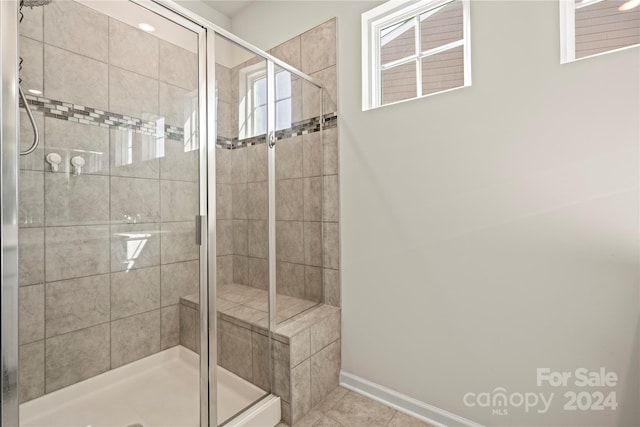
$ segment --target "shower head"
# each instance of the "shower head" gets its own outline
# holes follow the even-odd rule
[[[51,3],[52,0],[23,0],[22,3],[23,6],[31,7],[31,8],[35,7],[44,6],[50,3]]]

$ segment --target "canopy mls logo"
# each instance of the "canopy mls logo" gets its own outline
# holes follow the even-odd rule
[[[463,396],[463,401],[466,406],[471,407],[491,408],[492,415],[508,415],[509,408],[523,408],[526,413],[534,410],[538,413],[543,414],[548,411],[554,397],[554,392],[547,395],[543,393],[530,392],[522,393],[518,392],[508,393],[504,387],[499,387],[490,392],[475,393],[471,392],[467,393]]]
[[[527,413],[534,411],[539,414],[547,414],[553,403],[556,392],[545,393],[532,391],[510,393],[503,387],[497,387],[490,392],[469,392],[463,395],[463,403],[468,407],[490,408],[492,415],[501,416],[508,415],[510,409],[516,408]],[[536,374],[536,387],[567,388],[574,387],[579,389],[590,388],[613,388],[617,386],[619,376],[614,372],[602,367],[592,372],[586,368],[578,368],[573,371],[553,371],[549,368],[538,368]],[[600,391],[582,391],[568,390],[563,393],[563,411],[593,411],[616,410],[618,406],[616,392],[606,390]]]

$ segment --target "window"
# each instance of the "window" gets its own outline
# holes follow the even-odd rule
[[[239,135],[241,139],[266,134],[268,121],[268,95],[267,74],[263,62],[252,67],[248,67],[241,71],[240,88],[240,93],[244,94],[239,105],[240,112]],[[275,106],[276,130],[289,129],[292,125],[292,101],[291,74],[283,69],[275,72]]]
[[[560,0],[561,41],[561,64],[584,58],[640,45],[640,0]]]
[[[284,70],[279,70],[276,66],[275,79],[275,95],[276,93],[275,106],[276,130],[288,129],[292,127],[292,88],[291,73]]]
[[[469,30],[469,0],[390,2],[362,14],[363,48],[363,110],[369,109],[401,101],[425,96],[471,85]]]
[[[252,122],[253,135],[258,135],[265,134],[267,130],[267,80],[266,75],[263,74],[252,79],[251,85],[252,89],[251,94],[252,94],[249,115],[250,119]]]

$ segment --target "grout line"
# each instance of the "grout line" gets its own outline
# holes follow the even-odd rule
[[[395,417],[398,412],[399,411],[395,410],[394,411],[389,420],[387,424],[385,425],[388,426],[392,423],[391,422]],[[389,408],[390,408],[389,406],[385,405],[386,406]],[[392,407],[391,409],[393,409]]]
[[[40,41],[27,36],[21,36],[43,44],[43,52],[45,46],[51,47],[83,58],[84,59],[93,61],[123,71],[133,74],[137,76],[163,83],[189,92],[195,90],[194,88],[187,88],[162,80],[158,77],[156,77],[141,73],[137,71],[129,69],[119,65],[116,65],[110,62],[110,46],[107,44],[107,59],[106,61],[89,56],[86,54],[79,52],[44,41]],[[110,36],[108,35],[107,39],[109,40]]]
[[[93,57],[87,55],[83,53],[74,51],[64,47],[59,46],[49,42],[45,41],[44,32],[44,22],[43,25],[43,41],[34,40],[39,42],[43,44],[43,52],[45,46],[51,47],[69,53],[82,57],[83,59],[87,59],[96,62],[109,66],[108,58],[107,56],[107,61]],[[108,50],[108,45],[107,48]]]
[[[48,340],[59,337],[82,331],[99,326],[105,325],[109,324],[110,330],[110,343],[111,341],[111,324],[123,320],[128,319],[145,314],[151,313],[155,311],[159,311],[163,307],[159,306],[152,309],[118,318],[112,320],[110,315],[110,320],[109,320],[70,331],[47,337],[45,336],[44,340]],[[164,307],[167,307],[177,304],[172,304]]]
[[[337,63],[334,63],[323,68],[316,70],[311,73],[307,74],[311,77],[313,77],[313,75],[327,70],[333,67],[336,67],[336,72],[337,70]],[[326,85],[323,85],[323,88],[326,88]],[[319,79],[315,78],[317,82]]]
[[[145,222],[129,223],[117,221],[101,222],[94,223],[88,224],[71,224],[49,225],[44,224],[30,227],[19,227],[24,230],[28,229],[49,228],[56,229],[60,228],[87,227],[94,227],[117,226],[125,226],[129,225],[134,226],[148,226],[166,224],[184,224],[186,223],[191,224],[190,220],[182,219],[184,220],[159,221]]]
[[[49,336],[50,337],[45,336],[44,340],[46,341],[78,332],[85,331],[92,328],[109,324],[109,326],[111,322],[112,321],[109,320],[102,322],[88,326],[83,327],[75,330],[69,331],[55,335]]]
[[[42,284],[53,284],[73,280],[78,280],[95,277],[107,275],[118,274],[127,272],[126,268],[125,270],[115,270],[107,272],[100,273],[82,276],[72,277],[60,279],[52,281],[46,281],[41,283],[37,283],[25,285],[20,286],[23,287],[32,286]],[[169,263],[161,264],[157,264],[135,268],[128,271],[136,271],[145,269],[158,268],[165,266],[181,264],[192,263],[198,261],[198,259],[192,259],[190,260],[180,261]]]

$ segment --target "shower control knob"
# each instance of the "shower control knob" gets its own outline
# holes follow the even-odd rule
[[[85,159],[79,156],[76,156],[71,159],[71,163],[74,169],[74,175],[79,176],[82,172],[82,168],[84,167],[85,163]]]
[[[59,170],[59,166],[62,161],[62,159],[60,155],[56,153],[49,153],[46,157],[46,161],[50,164],[52,173],[53,172],[58,172]]]

